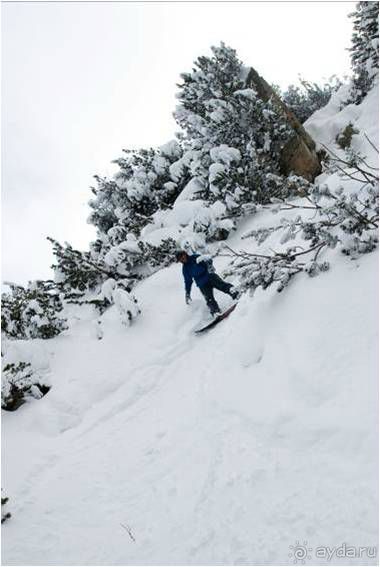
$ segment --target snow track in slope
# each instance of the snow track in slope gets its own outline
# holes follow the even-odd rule
[[[17,425],[21,445],[25,429],[37,426],[44,457],[17,481],[6,475],[5,481],[16,504],[4,543],[3,556],[8,564],[205,564],[284,563],[296,538],[307,538],[311,545],[336,545],[336,541],[359,541],[363,545],[373,545],[376,508],[372,495],[375,488],[376,404],[373,397],[375,376],[376,315],[365,299],[375,293],[367,276],[376,265],[376,255],[369,255],[356,264],[343,262],[313,284],[300,278],[282,296],[270,291],[243,298],[228,320],[203,337],[195,337],[192,331],[204,308],[195,291],[192,308],[184,306],[178,265],[163,271],[141,285],[140,294],[145,310],[134,328],[115,330],[115,321],[110,320],[102,341],[88,335],[89,323],[78,323],[67,336],[54,339],[52,369],[56,372],[53,390],[41,401],[29,404],[5,421],[8,437]],[[38,421],[61,409],[62,415],[53,423]],[[10,457],[9,470],[14,470],[18,456]],[[338,296],[331,294],[332,288],[341,290]],[[132,531],[134,542],[122,524]],[[363,295],[353,293],[363,288]]]

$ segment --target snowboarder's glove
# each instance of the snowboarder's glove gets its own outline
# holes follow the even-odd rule
[[[190,294],[186,294],[185,300],[187,305],[189,305],[192,300]]]

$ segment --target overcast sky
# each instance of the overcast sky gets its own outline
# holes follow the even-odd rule
[[[181,72],[190,70],[194,59],[209,52],[209,47],[223,41],[236,49],[244,64],[253,66],[269,81],[284,87],[297,80],[298,74],[317,82],[333,74],[349,74],[349,57],[346,49],[350,45],[351,23],[346,15],[354,8],[354,2],[170,3],[79,3],[40,2],[8,3],[2,2],[2,279],[25,283],[30,279],[51,277],[50,266],[53,260],[47,235],[85,250],[96,232],[86,222],[92,175],[111,173],[110,161],[122,155],[120,149],[163,144],[174,136],[176,127],[171,115],[175,105],[176,83]]]

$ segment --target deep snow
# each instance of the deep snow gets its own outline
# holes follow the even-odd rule
[[[27,354],[50,375],[53,388],[41,401],[33,400],[13,413],[3,412],[3,485],[7,491],[12,518],[3,525],[3,563],[9,565],[292,564],[290,546],[307,541],[313,564],[335,564],[314,558],[316,546],[377,546],[378,383],[377,378],[377,252],[353,261],[332,250],[332,269],[313,280],[302,274],[280,294],[271,289],[243,296],[232,315],[208,334],[197,336],[193,332],[207,312],[200,295],[195,289],[191,306],[185,306],[180,266],[173,265],[148,278],[134,289],[143,312],[129,329],[120,324],[114,306],[103,316],[103,340],[97,339],[96,316],[89,308],[70,308],[71,329],[53,340],[18,341],[8,345],[8,360]],[[328,106],[308,121],[307,127],[317,140],[332,144],[338,130],[351,119],[366,132],[377,104],[365,102],[345,115]],[[276,220],[269,210],[246,220],[229,242],[232,247],[253,247],[252,242],[240,240],[241,233]],[[343,559],[342,564],[376,564],[376,559]],[[222,257],[214,262],[219,273],[228,260]],[[219,295],[223,305],[228,305],[228,297]]]

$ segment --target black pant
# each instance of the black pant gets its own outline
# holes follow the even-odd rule
[[[231,293],[232,284],[224,282],[217,274],[213,273],[209,275],[209,280],[205,285],[200,288],[200,290],[204,297],[212,315],[220,311],[219,306],[215,299],[214,294],[214,289],[218,290],[229,295],[234,298],[235,294]]]

